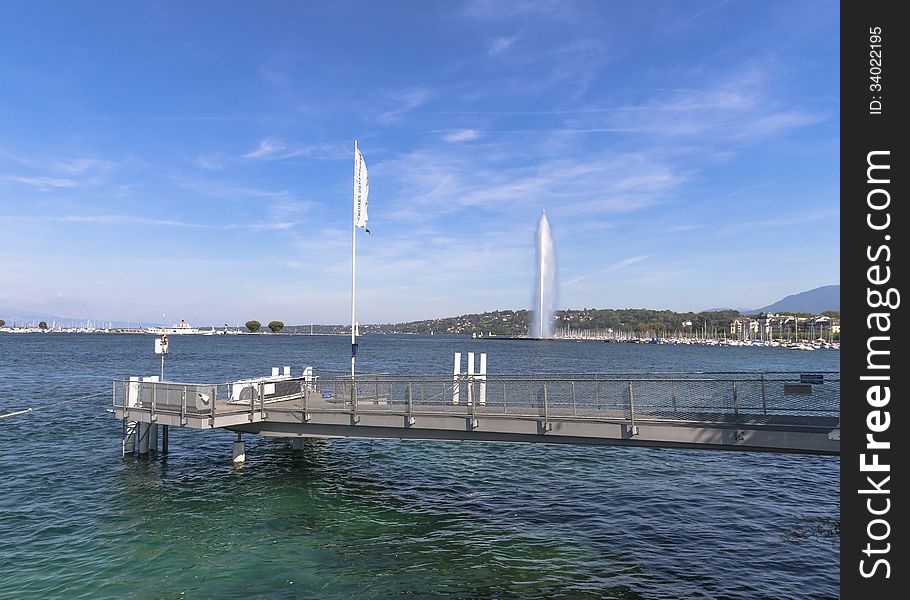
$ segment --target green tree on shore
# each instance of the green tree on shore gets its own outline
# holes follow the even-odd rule
[[[261,327],[261,323],[255,320],[251,320],[247,322],[246,321],[245,325],[250,332],[257,332]]]
[[[274,333],[281,331],[284,327],[284,323],[280,321],[274,320],[268,324],[268,328]]]
[[[46,321],[41,321],[40,323],[39,321],[38,327],[43,330],[47,330],[48,329],[48,325]]]
[[[4,327],[6,323],[5,320],[1,319],[0,320],[0,327]]]

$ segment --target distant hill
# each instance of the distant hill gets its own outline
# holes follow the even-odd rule
[[[827,285],[803,292],[787,296],[779,301],[761,308],[743,312],[743,314],[755,314],[769,312],[775,313],[780,312],[794,312],[818,314],[828,310],[840,311],[840,285]]]
[[[739,312],[730,310],[717,312],[679,313],[668,310],[638,309],[583,309],[556,310],[554,326],[558,329],[569,328],[576,330],[611,330],[629,332],[669,332],[690,330],[694,327],[703,327],[709,331],[726,329]],[[477,334],[505,336],[518,336],[527,335],[531,311],[523,310],[504,310],[396,324],[361,326],[361,332],[375,332]]]

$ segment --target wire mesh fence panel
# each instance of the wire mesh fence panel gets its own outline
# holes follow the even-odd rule
[[[672,392],[675,396],[674,418],[678,420],[689,421],[723,422],[728,421],[735,412],[733,382],[728,380],[702,379],[692,379],[686,378],[674,382]]]
[[[214,384],[138,381],[114,381],[113,405],[141,410],[212,416],[251,412],[265,416],[268,410],[310,412],[316,411],[414,413],[427,413],[472,416],[477,414],[555,418],[588,418],[608,420],[646,420],[714,423],[805,424],[807,417],[839,417],[840,385],[838,373],[663,373],[633,376],[618,374],[537,374],[533,376],[467,375],[432,377],[408,377],[377,374],[351,375],[313,370],[298,378],[263,378]]]
[[[747,379],[736,381],[736,409],[740,422],[765,423],[769,422],[768,413],[768,386],[766,381],[762,380]]]
[[[801,377],[800,379],[778,379],[766,382],[766,396],[767,412],[772,415],[793,416],[830,416],[839,414],[840,392],[840,380],[827,380],[809,381]]]

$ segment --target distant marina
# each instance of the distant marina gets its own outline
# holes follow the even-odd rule
[[[684,336],[651,337],[619,332],[615,334],[598,334],[578,333],[558,334],[546,341],[563,341],[645,344],[679,345],[725,346],[736,347],[770,347],[803,350],[832,349],[840,350],[840,341],[830,341],[822,339],[777,339],[769,340],[747,339],[746,340],[708,337],[709,338]],[[474,339],[497,340],[519,340],[536,339],[523,336],[471,335]]]
[[[589,342],[676,345],[693,345],[727,347],[768,347],[801,350],[840,350],[839,340],[790,336],[771,339],[738,339],[721,336],[685,334],[665,336],[641,335],[628,332],[579,331],[562,329],[546,341],[556,342]],[[341,337],[350,335],[349,331],[340,330],[307,331],[303,327],[290,328],[295,330],[278,332],[264,331],[251,332],[237,328],[204,328],[186,327],[184,331],[175,334],[169,330],[174,328],[123,328],[87,325],[66,327],[54,326],[43,328],[32,325],[19,325],[0,328],[0,334],[91,334],[162,335],[162,329],[166,335],[228,336],[278,336]],[[369,335],[443,335],[455,337],[468,337],[468,333],[437,332],[419,333],[384,330],[365,332]],[[470,334],[471,339],[498,340],[522,340],[537,339],[529,336],[478,334]]]
[[[156,326],[144,328],[134,327],[114,327],[110,324],[106,325],[93,323],[63,326],[54,324],[42,327],[33,323],[17,324],[0,327],[0,333],[19,334],[89,334],[176,335],[215,336],[224,335],[253,335],[312,336],[316,337],[331,336],[347,336],[350,332],[326,331],[291,331],[273,332],[268,330],[262,331],[248,331],[241,327],[231,327],[225,326],[218,328],[212,326],[201,328],[191,326],[182,321],[182,325],[176,325],[172,327]]]

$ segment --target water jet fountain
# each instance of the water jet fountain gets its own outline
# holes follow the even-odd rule
[[[556,300],[556,264],[554,246],[549,221],[544,211],[539,222],[536,234],[536,248],[537,270],[535,282],[535,291],[530,328],[531,337],[538,339],[553,339],[553,322]]]

